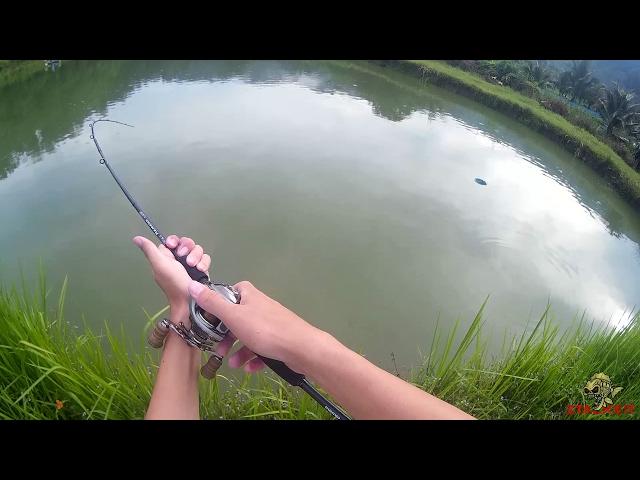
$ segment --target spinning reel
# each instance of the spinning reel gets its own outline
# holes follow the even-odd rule
[[[192,298],[190,304],[190,311],[191,327],[187,328],[182,322],[176,325],[167,318],[159,319],[148,337],[148,344],[154,348],[161,348],[170,330],[174,332],[191,346],[210,353],[208,361],[201,368],[201,375],[208,379],[214,378],[222,363],[223,357],[216,352],[217,344],[225,338],[229,330],[218,318],[202,309]],[[224,284],[217,284],[207,281],[201,282],[231,303],[239,303],[240,295],[234,287]]]

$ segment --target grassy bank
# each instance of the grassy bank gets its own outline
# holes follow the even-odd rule
[[[43,60],[0,60],[0,87],[6,86],[15,82],[23,81],[35,74],[43,71],[44,67]]]
[[[492,84],[477,76],[459,69],[440,61],[412,60],[404,61],[385,62],[432,83],[472,98],[490,107],[500,111],[541,133],[550,139],[559,143],[575,156],[591,166],[599,173],[626,199],[635,206],[640,206],[640,173],[636,172],[614,151],[587,131],[569,122],[561,116],[544,108],[535,100],[504,86]]]
[[[615,398],[615,403],[628,404],[640,401],[640,321],[637,317],[623,329],[596,330],[583,322],[562,333],[550,321],[546,310],[530,334],[519,338],[505,339],[501,355],[495,358],[489,356],[483,336],[483,307],[463,335],[456,335],[456,326],[447,334],[437,332],[423,364],[414,369],[410,378],[416,385],[455,404],[479,418],[534,419],[575,418],[566,416],[567,404],[585,403],[581,392],[586,382],[594,373],[604,372],[624,390]],[[157,351],[142,348],[144,334],[133,344],[122,331],[115,333],[105,325],[100,334],[72,326],[64,317],[65,285],[58,296],[46,295],[47,286],[43,280],[35,295],[0,289],[0,419],[142,419],[149,400],[158,360]],[[253,384],[247,380],[231,380],[220,376],[216,382],[201,381],[201,413],[204,418],[226,418],[327,419],[328,414],[301,392],[286,387],[271,374],[261,374]],[[588,418],[630,418],[630,415],[592,415]],[[62,408],[56,408],[56,401],[62,402]],[[155,317],[148,317],[148,327]]]

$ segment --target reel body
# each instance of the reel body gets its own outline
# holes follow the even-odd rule
[[[194,299],[191,299],[189,308],[191,323],[191,327],[187,328],[182,322],[175,324],[166,318],[160,319],[150,333],[148,339],[148,344],[154,348],[161,348],[170,330],[175,332],[187,343],[191,346],[210,353],[209,359],[201,369],[201,373],[205,378],[212,379],[222,363],[222,357],[216,351],[217,344],[225,338],[229,331],[222,321],[198,306]],[[203,282],[206,286],[220,295],[230,303],[239,303],[241,296],[234,287],[224,284],[216,284],[209,282]]]

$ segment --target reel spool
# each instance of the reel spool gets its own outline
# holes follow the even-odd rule
[[[149,335],[148,340],[149,345],[154,348],[161,348],[170,330],[176,333],[191,346],[210,353],[209,359],[201,368],[201,374],[208,379],[214,378],[222,363],[223,357],[216,353],[215,349],[218,343],[224,339],[229,331],[220,319],[202,309],[192,298],[189,307],[191,323],[191,328],[187,329],[182,322],[177,325],[165,318],[158,320]],[[214,284],[207,282],[206,286],[220,295],[226,300],[236,304],[240,302],[240,295],[234,287],[224,284]]]

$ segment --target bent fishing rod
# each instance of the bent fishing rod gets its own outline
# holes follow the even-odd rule
[[[216,346],[225,338],[229,331],[222,321],[202,308],[191,298],[189,307],[191,322],[191,327],[186,327],[181,321],[178,325],[165,318],[158,320],[148,339],[150,345],[155,348],[161,348],[169,331],[176,332],[187,344],[210,354],[208,361],[201,367],[201,374],[206,378],[213,379],[222,364],[223,357],[216,352]],[[236,304],[240,303],[241,297],[239,292],[232,286],[222,283],[213,283],[206,273],[188,265],[186,261],[187,256],[180,257],[177,253],[177,246],[172,249],[167,246],[165,237],[139,205],[123,184],[107,160],[97,140],[94,128],[96,123],[107,122],[133,127],[132,125],[109,119],[99,119],[89,124],[91,131],[91,137],[100,156],[99,164],[104,164],[115,181],[132,206],[162,244],[171,251],[177,261],[181,264],[192,279],[201,283],[222,296],[225,300]],[[284,362],[257,355],[270,369],[292,386],[301,388],[338,420],[351,419],[334,404],[326,398],[308,381],[304,375],[290,369]]]

